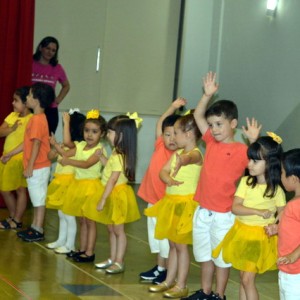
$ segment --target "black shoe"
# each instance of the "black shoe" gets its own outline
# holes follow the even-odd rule
[[[203,291],[203,289],[201,289],[197,291],[193,294],[187,297],[184,297],[180,299],[183,300],[213,300],[213,299],[217,300],[219,298],[213,298],[214,295],[211,291],[210,295],[205,294]]]
[[[25,233],[24,234],[21,238],[23,239],[23,241],[31,242],[35,242],[44,240],[44,234],[39,232],[36,230],[32,228]]]
[[[220,294],[213,294],[211,299],[216,300],[226,300],[226,297],[225,294],[223,298],[222,298],[218,295]]]
[[[23,236],[25,236],[28,232],[32,230],[31,226],[30,228],[29,226],[27,229],[20,231],[19,230],[16,234],[19,238],[23,238]]]
[[[152,281],[153,284],[159,284],[165,281],[165,280],[167,276],[167,270],[163,270],[165,271],[159,271],[159,275],[154,279]]]
[[[87,254],[82,254],[77,256],[76,256],[72,259],[76,262],[93,262],[95,259],[95,254],[94,254],[90,256],[85,255]]]
[[[145,272],[143,272],[139,274],[140,278],[144,279],[145,280],[153,280],[157,277],[159,276],[160,272],[158,270],[158,265],[156,265],[156,266],[149,270]]]
[[[85,253],[85,251],[72,251],[66,254],[67,258],[74,258],[80,255]]]

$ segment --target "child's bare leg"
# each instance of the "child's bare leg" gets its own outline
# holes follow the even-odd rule
[[[167,268],[168,259],[167,259],[163,257],[159,254],[157,254],[157,265],[163,268]]]
[[[37,206],[39,207],[34,207],[34,211],[32,227],[36,229],[37,230],[43,231],[43,227],[45,215],[45,210],[46,212],[45,206]]]
[[[85,252],[87,248],[87,233],[88,235],[87,226],[87,219],[83,217],[81,217],[80,220],[80,252]]]
[[[14,218],[16,209],[16,200],[15,195],[11,192],[10,191],[6,192],[2,191],[1,194],[2,196],[9,213],[9,216],[13,218]]]
[[[86,219],[87,229],[87,246],[85,254],[88,256],[90,256],[94,254],[94,252],[96,240],[97,233],[96,222],[92,220],[88,219]]]
[[[25,211],[27,206],[27,201],[26,188],[22,187],[20,187],[20,188],[16,190],[17,197],[16,204],[15,213],[13,217],[16,222],[21,222]]]
[[[186,285],[189,269],[190,260],[188,250],[188,246],[185,244],[175,244],[175,246],[177,254],[177,263],[178,267],[177,268],[178,272],[177,279],[177,286],[183,289],[184,287],[185,289]]]
[[[227,284],[229,276],[230,270],[230,268],[221,268],[216,266],[216,291],[214,292],[218,293],[221,298],[223,298]]]
[[[114,262],[116,258],[117,254],[117,239],[115,234],[114,231],[113,225],[107,225],[107,229],[109,233],[110,251],[110,259]]]
[[[202,288],[205,294],[209,295],[211,293],[212,289],[213,278],[215,269],[215,265],[214,265],[213,261],[208,261],[206,262],[201,262],[201,278]]]
[[[177,271],[178,260],[176,248],[174,242],[169,241],[170,247],[168,263],[168,268],[167,276],[165,281],[168,285],[169,286],[174,283],[175,279],[176,279]]]
[[[127,238],[124,229],[124,224],[121,224],[117,225],[113,225],[113,229],[116,237],[116,255],[115,262],[117,262],[123,264],[127,245]]]
[[[244,291],[244,295],[240,293],[240,300],[258,300],[259,298],[258,292],[255,285],[256,273],[250,272],[240,272],[241,285],[242,285]],[[246,295],[245,296],[245,297],[242,296]]]

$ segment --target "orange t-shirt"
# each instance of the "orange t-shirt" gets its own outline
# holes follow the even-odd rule
[[[203,166],[201,172],[199,181],[194,199],[199,202],[201,207],[214,211],[223,213],[231,211],[235,191],[237,182],[244,172],[248,164],[247,151],[247,146],[239,142],[225,143],[217,142],[211,134],[210,130],[208,129],[202,138],[206,144],[206,148]]]
[[[148,203],[155,204],[159,200],[165,195],[166,185],[159,177],[159,174],[162,168],[167,162],[170,158],[173,153],[173,151],[167,149],[164,144],[163,137],[158,137],[155,143],[155,149],[153,153],[147,170],[141,183],[140,187],[138,191],[138,196]]]
[[[278,253],[279,257],[288,255],[296,249],[300,244],[300,237],[299,233],[300,223],[300,198],[298,198],[293,200],[289,201],[284,209],[281,219],[279,223],[278,232]],[[295,263],[291,264],[282,265],[278,265],[278,268],[282,271],[289,274],[300,274],[300,258]]]
[[[44,113],[39,114],[34,114],[28,123],[26,128],[24,137],[23,162],[24,169],[26,168],[30,159],[32,150],[32,145],[35,138],[41,142],[39,152],[37,157],[34,163],[33,169],[38,169],[50,166],[51,163],[47,156],[50,150],[49,135],[48,125],[46,117]]]

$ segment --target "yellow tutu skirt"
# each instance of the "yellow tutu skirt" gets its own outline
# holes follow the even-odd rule
[[[176,243],[181,244],[192,244],[192,236],[193,218],[194,212],[198,205],[198,203],[193,200],[194,195],[173,195],[167,194],[159,201],[151,207],[145,209],[144,214],[150,217],[156,217],[157,221],[155,231],[155,239],[168,239]]]
[[[82,207],[86,201],[92,201],[97,202],[101,196],[103,191],[103,187],[101,183],[100,179],[73,179],[70,184],[65,194],[62,207],[61,209],[65,214],[73,216],[83,216]],[[96,211],[96,206],[95,209]]]
[[[56,174],[55,172],[53,179],[48,186],[47,196],[46,201],[46,207],[52,209],[61,209],[65,198],[66,192],[70,184],[74,178],[74,174]]]
[[[20,153],[14,156],[5,164],[3,164],[0,160],[0,190],[3,191],[13,191],[19,188],[20,187],[27,187],[27,183],[25,178],[23,174],[23,152]]]
[[[115,225],[133,222],[140,219],[140,214],[136,200],[136,198],[132,187],[126,184],[121,184],[114,187],[110,195],[107,199],[103,209],[100,213],[96,208],[101,196],[95,201],[92,199],[84,203],[83,210],[83,215],[87,218],[103,224],[115,224]]]
[[[235,269],[247,272],[259,273],[263,273],[269,270],[273,270],[277,269],[276,263],[277,257],[277,236],[268,237],[265,232],[263,227],[259,226],[252,226],[244,224],[237,220],[236,219],[235,223],[224,238],[222,242],[214,249],[212,255],[214,258],[218,257],[222,250],[222,255],[225,262],[230,263]]]

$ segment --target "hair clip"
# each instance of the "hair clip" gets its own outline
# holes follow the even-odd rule
[[[131,119],[133,119],[135,121],[137,130],[139,127],[140,129],[140,127],[142,123],[143,119],[139,117],[137,112],[135,112],[131,114],[130,113],[129,111],[126,115],[127,116]]]
[[[89,111],[88,110],[86,117],[88,119],[98,119],[100,115],[100,111],[99,110],[95,110],[93,109]]]
[[[68,113],[70,114],[68,115],[71,115],[75,113],[75,112],[80,113],[80,109],[78,108],[72,108],[74,109],[70,108]]]
[[[277,135],[273,132],[266,132],[268,136],[272,138],[273,140],[279,144],[283,143],[282,142],[282,141],[281,137]]]

